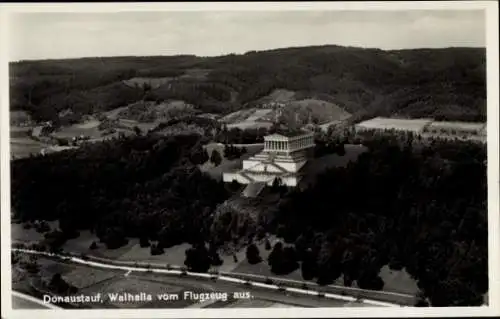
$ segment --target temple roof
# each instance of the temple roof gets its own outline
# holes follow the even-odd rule
[[[302,135],[306,135],[311,134],[311,132],[303,129],[291,129],[279,128],[272,134],[270,135],[279,135],[284,136],[290,138]]]

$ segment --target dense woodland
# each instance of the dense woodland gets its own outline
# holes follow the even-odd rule
[[[418,143],[411,137],[372,136],[363,140],[369,150],[345,168],[331,169],[319,176],[316,184],[302,191],[273,186],[270,193],[279,194],[279,205],[272,215],[260,219],[256,236],[261,239],[266,232],[277,234],[287,244],[275,246],[268,260],[262,261],[254,247],[246,251],[253,263],[266,262],[275,274],[285,274],[300,268],[303,278],[327,285],[342,275],[345,285],[352,285],[354,280],[362,288],[383,289],[383,282],[378,276],[380,268],[387,264],[393,269],[406,269],[417,281],[422,293],[421,305],[443,306],[452,305],[479,305],[488,288],[487,249],[487,226],[485,146],[473,143],[432,141],[429,145]],[[218,244],[215,238],[225,238],[216,231],[226,232],[221,225],[232,224],[230,215],[222,216],[226,221],[213,219],[217,206],[231,196],[231,191],[238,190],[237,185],[223,185],[200,172],[196,166],[211,158],[201,147],[199,136],[192,135],[164,138],[149,134],[89,145],[80,149],[12,161],[12,202],[15,218],[20,220],[59,219],[62,233],[55,231],[45,234],[49,245],[58,246],[66,239],[77,236],[80,229],[91,229],[109,249],[121,246],[131,237],[141,237],[141,246],[146,247],[151,239],[159,242],[150,248],[154,254],[163,252],[163,248],[184,242],[192,243],[193,247],[186,255],[186,264],[191,270],[205,271],[213,264],[220,263],[216,250]]]
[[[291,48],[216,57],[177,56],[151,57],[91,58],[69,60],[24,61],[10,64],[11,84],[11,108],[28,110],[36,120],[56,120],[59,111],[71,108],[77,116],[108,110],[140,100],[161,101],[171,99],[180,99],[192,104],[201,111],[225,114],[246,107],[276,89],[287,89],[305,96],[311,96],[337,103],[358,119],[378,115],[382,116],[393,115],[413,117],[433,117],[437,119],[484,121],[486,116],[485,73],[485,50],[472,48],[426,49],[390,51],[333,46]],[[148,86],[130,86],[121,82],[134,77],[169,77],[168,83],[155,88]],[[186,76],[191,70],[206,70],[209,75],[197,76]]]
[[[204,230],[214,207],[228,196],[223,184],[217,182],[201,173],[196,165],[207,161],[210,157],[201,147],[198,136],[180,136],[164,139],[149,135],[140,137],[123,138],[85,146],[77,150],[66,151],[48,156],[40,156],[18,160],[12,163],[12,206],[17,218],[24,220],[44,219],[49,220],[59,219],[61,231],[71,238],[79,229],[91,229],[110,248],[115,248],[124,244],[127,237],[146,237],[159,241],[164,248],[184,242],[195,242],[207,235]]]
[[[388,264],[393,269],[405,269],[418,281],[418,285],[433,306],[448,306],[482,305],[482,296],[488,288],[487,245],[487,186],[484,147],[476,144],[460,143],[439,143],[426,147],[406,145],[391,142],[386,139],[374,139],[369,143],[370,151],[361,155],[359,160],[346,168],[332,169],[322,175],[314,186],[304,191],[294,191],[281,205],[275,220],[269,227],[290,243],[294,243],[297,259],[302,260],[302,273],[305,278],[315,278],[322,284],[331,283],[342,274],[346,285],[351,285],[354,279],[363,288],[382,289],[383,283],[377,275],[382,266]]]

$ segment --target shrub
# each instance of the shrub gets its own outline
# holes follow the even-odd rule
[[[262,260],[257,246],[253,243],[247,247],[246,252],[246,257],[249,264],[257,264],[261,262]]]
[[[269,251],[272,248],[271,245],[270,241],[267,239],[265,241],[265,250]]]

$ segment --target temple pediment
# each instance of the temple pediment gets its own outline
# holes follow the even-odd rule
[[[272,140],[273,139],[285,139],[289,137],[281,134],[274,133],[276,134],[273,134],[266,136],[266,139]]]

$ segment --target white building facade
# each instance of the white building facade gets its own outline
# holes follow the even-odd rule
[[[264,183],[270,186],[277,177],[282,184],[291,187],[297,186],[301,179],[301,170],[307,162],[307,160],[314,148],[314,133],[301,130],[292,132],[283,132],[277,133],[264,137],[264,147],[263,151],[243,161],[241,170],[232,172],[227,172],[223,173],[223,182],[230,182],[234,180],[242,184]]]

